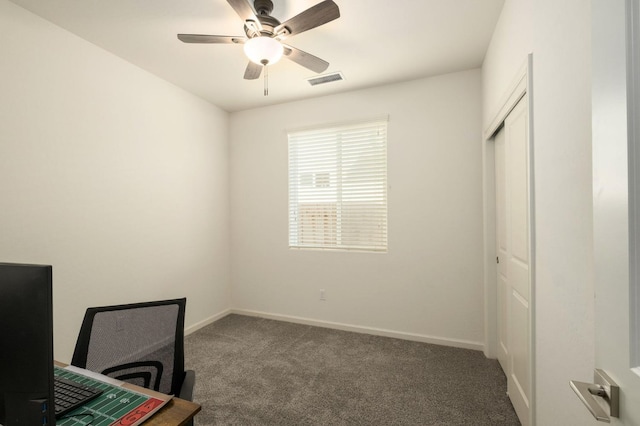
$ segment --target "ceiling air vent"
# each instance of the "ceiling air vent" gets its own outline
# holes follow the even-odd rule
[[[318,76],[307,79],[310,85],[314,86],[322,84],[330,83],[331,82],[345,80],[341,72],[337,72]]]

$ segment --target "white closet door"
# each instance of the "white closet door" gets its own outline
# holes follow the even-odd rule
[[[498,350],[497,357],[506,375],[509,371],[508,332],[508,323],[507,302],[508,298],[507,273],[507,244],[506,197],[505,186],[506,180],[505,157],[505,131],[503,127],[494,138],[495,161],[496,207],[496,252],[498,257],[497,274],[497,315],[498,325],[497,329],[498,343]]]
[[[529,206],[529,151],[527,98],[525,95],[505,119],[504,128],[495,136],[496,167],[496,212],[498,267],[498,336],[499,340],[498,357],[507,377],[508,393],[522,425],[528,425],[530,416],[531,379],[530,312],[530,268],[529,237],[530,229]]]

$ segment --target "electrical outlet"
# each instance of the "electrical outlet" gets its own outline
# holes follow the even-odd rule
[[[325,289],[320,289],[320,299],[321,301],[325,301],[326,300]]]

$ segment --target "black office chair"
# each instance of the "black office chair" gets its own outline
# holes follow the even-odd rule
[[[101,307],[87,308],[72,358],[71,365],[93,371],[127,382],[192,401],[196,373],[192,370],[184,371],[184,322],[186,298],[179,299]]]

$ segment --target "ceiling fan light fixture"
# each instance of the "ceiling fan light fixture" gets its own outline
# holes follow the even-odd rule
[[[247,57],[253,62],[260,65],[273,65],[283,56],[284,48],[280,42],[268,36],[260,36],[249,39],[244,45],[244,50]]]

